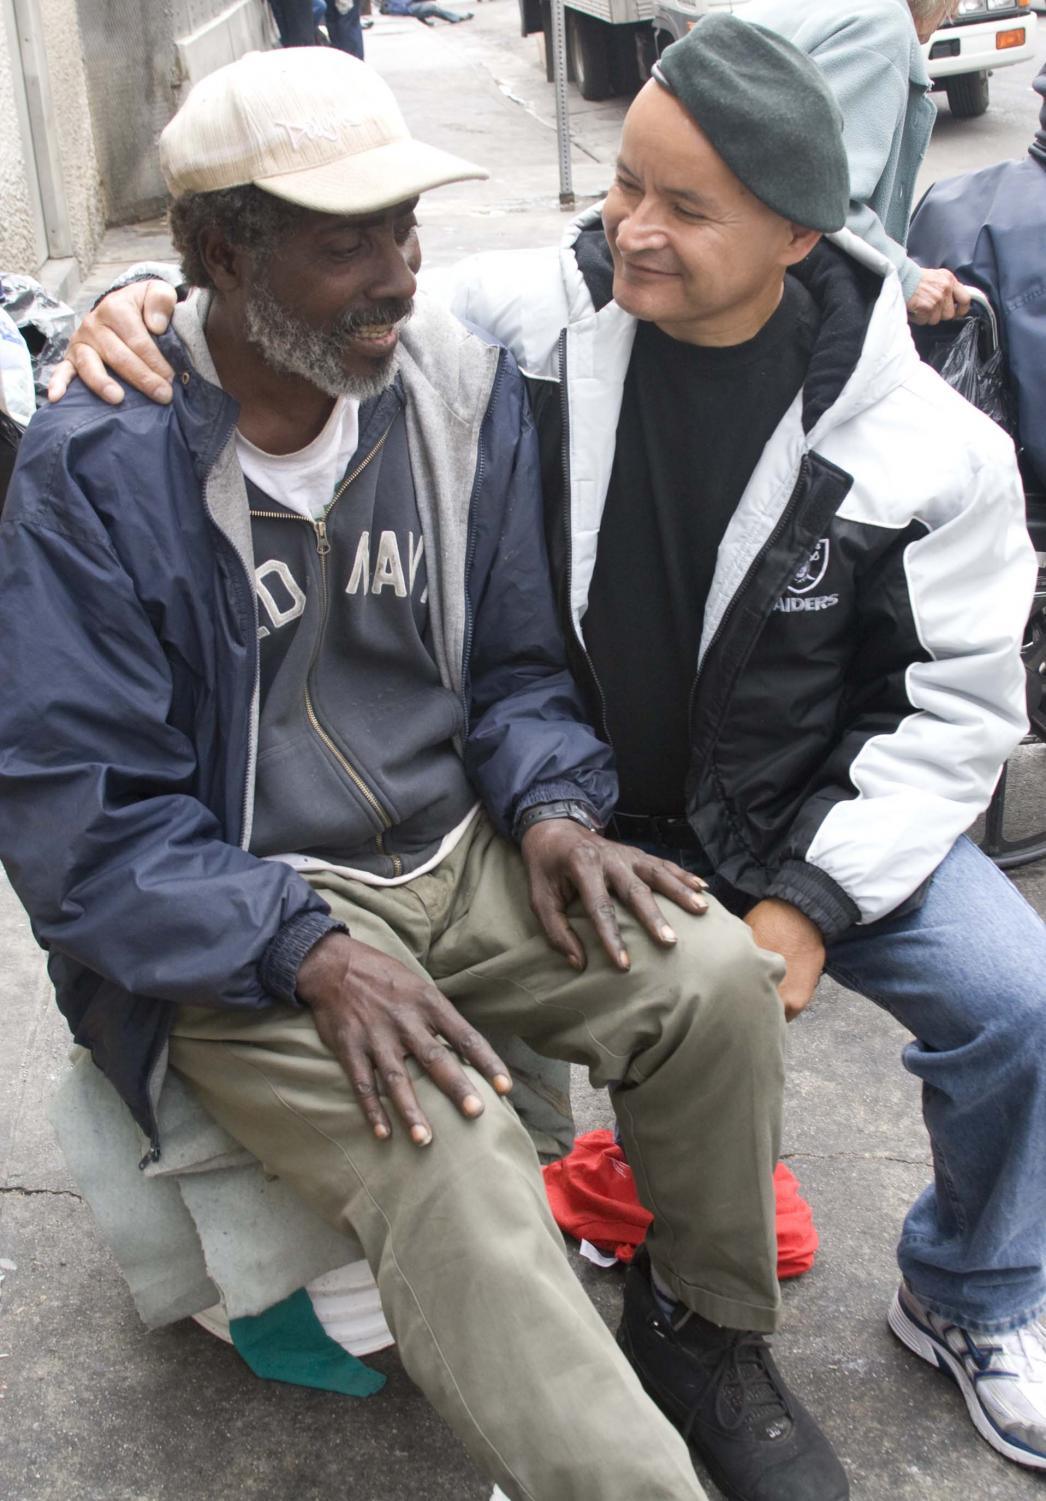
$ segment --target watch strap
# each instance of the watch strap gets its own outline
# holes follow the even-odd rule
[[[602,833],[602,829],[591,807],[587,804],[578,800],[558,800],[549,802],[535,804],[525,809],[516,822],[515,833],[516,839],[520,841],[529,828],[542,821],[554,819],[568,819],[579,824],[593,833]]]

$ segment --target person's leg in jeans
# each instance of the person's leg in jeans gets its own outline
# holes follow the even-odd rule
[[[340,9],[337,0],[326,0],[326,23],[331,45],[362,60],[364,56],[364,44],[358,0],[346,10]]]
[[[273,9],[282,45],[286,47],[308,46],[315,44],[315,22],[313,17],[312,0],[273,0]]]
[[[512,1110],[475,1074],[486,1112],[466,1122],[425,1077],[417,1084],[435,1139],[421,1152],[400,1128],[387,1143],[372,1137],[337,1062],[322,1048],[307,1013],[276,1007],[252,1017],[197,1012],[184,1014],[172,1040],[171,1063],[193,1083],[211,1114],[334,1223],[350,1223],[364,1244],[407,1369],[507,1494],[542,1501],[683,1501],[701,1496],[684,1444],[651,1404],[571,1273],[546,1203],[533,1149]],[[595,1083],[621,1079],[620,1107],[641,1190],[657,1216],[651,1245],[665,1278],[686,1304],[751,1328],[772,1328],[777,1308],[771,1175],[777,1149],[783,1023],[774,992],[775,970],[720,908],[699,919],[672,911],[680,940],[676,951],[658,952],[633,921],[621,921],[634,966],[623,976],[600,957],[587,921],[575,920],[592,957],[579,977],[549,947],[530,916],[519,856],[482,825],[436,871],[401,888],[379,889],[324,878],[317,883],[356,936],[430,972],[460,1010],[481,1028],[488,1017],[527,1038],[537,1050],[586,1063]]]
[[[904,1050],[905,1066],[923,1082],[923,1108],[933,1150],[934,1180],[908,1214],[898,1252],[902,1273],[925,1306],[965,1327],[1002,1331],[1025,1323],[1046,1304],[1046,927],[1004,874],[966,839],[961,839],[935,873],[922,907],[908,916],[853,929],[828,947],[827,971],[835,980],[887,1008],[917,1039]]]
[[[434,18],[443,20],[452,24],[472,18],[472,12],[462,13],[451,10],[440,5],[434,0],[415,0],[411,5],[411,13],[418,19],[426,22]]]

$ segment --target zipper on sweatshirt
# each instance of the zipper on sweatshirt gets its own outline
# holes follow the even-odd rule
[[[569,398],[567,376],[567,330],[563,329],[559,337],[559,384],[561,419],[561,466],[564,502],[563,512],[566,546],[566,605],[570,628],[579,647],[594,691],[599,711],[599,729],[607,746],[613,748],[608,726],[606,700],[592,660],[574,617],[573,600],[573,545],[571,481],[569,447],[570,431]]]
[[[476,499],[480,491],[484,475],[485,457],[483,430],[496,399],[504,365],[504,354],[499,354],[477,450],[477,464],[470,495],[467,517],[467,538],[464,570],[465,588],[465,617],[463,635],[461,671],[461,694],[463,714],[462,739],[467,739],[470,726],[470,666],[474,621],[471,598],[468,587],[473,566],[476,544],[473,517]]]
[[[394,878],[402,874],[402,859],[385,848],[384,838],[393,821],[376,793],[336,744],[317,714],[311,691],[311,681],[322,644],[326,627],[330,595],[327,566],[331,545],[328,533],[328,521],[335,506],[349,487],[364,471],[381,450],[393,427],[391,422],[368,454],[340,483],[320,516],[314,519],[290,512],[250,509],[252,518],[297,522],[311,527],[314,533],[319,564],[320,590],[320,621],[315,643],[306,674],[304,700],[306,714],[310,727],[382,825],[382,829],[374,837],[376,851],[392,864]]]

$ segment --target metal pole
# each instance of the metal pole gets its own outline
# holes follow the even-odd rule
[[[571,147],[567,95],[567,67],[565,33],[564,0],[550,0],[552,57],[556,107],[556,120],[560,185],[559,200],[561,208],[573,208],[575,203],[572,179]]]

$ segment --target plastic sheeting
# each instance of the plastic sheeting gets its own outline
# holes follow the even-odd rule
[[[29,277],[0,272],[0,304],[21,335],[29,352],[37,405],[46,399],[46,388],[54,368],[63,357],[76,323],[76,316],[70,307],[49,295],[40,283]],[[7,384],[5,375],[5,398]]]

